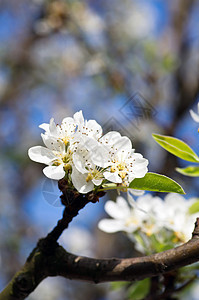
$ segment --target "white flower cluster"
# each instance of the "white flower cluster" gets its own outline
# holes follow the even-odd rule
[[[111,182],[124,187],[128,187],[130,182],[134,179],[144,177],[148,170],[147,168],[148,162],[141,154],[135,153],[129,138],[125,136],[121,136],[119,132],[113,131],[108,133],[103,136],[101,126],[94,120],[85,121],[81,110],[74,114],[73,118],[69,117],[64,118],[61,125],[56,125],[53,118],[50,120],[50,124],[42,123],[39,127],[43,129],[45,133],[41,135],[44,143],[46,147],[40,146],[36,146],[29,149],[28,154],[31,160],[48,165],[43,170],[44,174],[49,178],[58,180],[66,176],[69,182],[71,181],[74,187],[81,193],[86,193],[93,190],[97,185],[98,187]]]
[[[179,194],[168,194],[163,201],[160,197],[154,197],[149,194],[144,195],[137,198],[136,203],[131,195],[128,198],[130,206],[128,204],[126,200],[122,197],[117,197],[116,202],[111,201],[107,201],[105,205],[105,210],[113,219],[102,219],[97,226],[103,231],[110,233],[121,231],[127,232],[131,240],[134,236],[129,234],[134,233],[138,233],[142,239],[134,239],[136,248],[144,252],[143,245],[143,239],[146,246],[147,244],[147,238],[150,239],[154,234],[164,244],[167,237],[172,238],[173,245],[177,244],[187,242],[191,237],[194,228],[194,224],[197,216],[197,214],[189,214],[189,208],[198,200],[194,198],[187,200]]]

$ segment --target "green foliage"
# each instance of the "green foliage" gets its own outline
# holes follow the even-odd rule
[[[154,173],[152,173],[148,172],[143,178],[136,178],[130,183],[129,187],[133,189],[144,190],[148,191],[167,192],[172,192],[181,194],[185,194],[185,193],[182,188],[178,183],[166,176]]]
[[[112,282],[111,284],[111,288],[112,290],[116,290],[124,288],[128,285],[130,284],[127,282],[121,281],[117,281],[119,282]]]
[[[184,175],[194,177],[199,177],[199,167],[195,166],[189,166],[185,168],[176,168],[176,171]]]
[[[153,137],[157,143],[169,152],[182,159],[192,162],[198,162],[199,164],[199,158],[195,152],[184,142],[179,139],[173,137],[156,134],[152,134]]]
[[[153,250],[154,253],[154,251],[156,252],[160,252],[168,250],[174,247],[174,243],[172,242],[172,238],[170,234],[166,240],[166,236],[165,239],[165,240],[161,242],[158,238],[158,235],[156,234],[154,234],[150,236],[150,242],[152,246]],[[161,232],[162,235],[165,233]]]
[[[128,292],[128,299],[131,300],[140,300],[145,298],[149,292],[150,286],[150,280],[151,279],[147,278],[141,281],[136,282],[129,287]]]
[[[199,212],[199,200],[197,201],[193,204],[193,205],[189,207],[189,214],[194,214],[198,212]]]
[[[131,284],[128,282],[112,282],[111,285],[111,289],[113,290],[117,290],[124,289],[127,296],[128,300],[140,300],[144,298],[149,293],[150,285],[150,278],[146,278],[146,279],[139,281],[135,282]]]

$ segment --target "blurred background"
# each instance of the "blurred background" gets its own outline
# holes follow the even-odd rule
[[[45,178],[42,172],[42,165],[30,161],[26,153],[31,146],[42,145],[39,126],[42,122],[48,122],[52,116],[58,124],[65,118],[82,109],[86,119],[94,119],[103,126],[104,131],[116,130],[132,139],[134,148],[149,160],[149,170],[167,175],[178,181],[186,191],[186,197],[199,196],[198,185],[198,178],[188,178],[175,172],[174,168],[178,166],[183,167],[186,163],[169,154],[154,142],[151,133],[167,134],[184,139],[197,153],[198,139],[197,124],[190,118],[189,109],[196,109],[199,91],[199,0],[114,0],[105,1],[89,0],[85,1],[67,0],[0,0],[0,200],[0,288],[1,290],[23,263],[39,238],[45,236],[55,225],[62,214],[62,207],[59,201],[59,192],[56,182]],[[105,214],[103,209],[105,200],[116,197],[116,193],[110,193],[100,200],[100,203],[88,205],[79,215],[60,239],[60,243],[68,250],[78,254],[87,255],[93,257],[132,256],[133,246],[121,233],[110,235],[100,232],[97,228],[97,223]],[[55,300],[70,299],[115,300],[124,298],[118,291],[110,291],[110,284],[97,285],[66,280],[61,278],[49,278],[41,283],[37,290],[29,296],[29,300],[42,299]],[[197,299],[198,287],[196,286],[192,293],[180,299]]]

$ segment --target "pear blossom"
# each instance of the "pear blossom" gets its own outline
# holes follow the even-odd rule
[[[84,137],[84,143],[86,143],[86,138],[90,137],[94,139],[98,139],[102,134],[102,129],[100,125],[94,120],[85,121],[81,110],[74,114],[73,118],[69,117],[64,118],[61,125],[56,125],[53,118],[51,119],[49,124],[45,123],[41,124],[39,127],[45,131],[41,136],[46,147],[38,146],[33,147],[29,149],[28,154],[30,158],[34,161],[46,164],[48,167],[44,168],[43,173],[49,178],[57,180],[61,179],[65,176],[67,171],[72,168],[73,162],[73,156],[75,152],[78,148],[78,144],[80,140]],[[78,174],[74,171],[72,177],[75,183],[79,179],[74,174]],[[92,183],[92,190],[94,186]],[[76,163],[77,159],[74,160]]]
[[[107,201],[105,205],[105,210],[112,219],[102,219],[97,226],[104,232],[111,233],[121,231],[126,232],[128,237],[135,243],[135,248],[140,251],[146,253],[150,248],[153,253],[155,247],[150,238],[153,235],[157,236],[155,241],[163,245],[169,243],[175,245],[187,242],[191,237],[194,227],[194,225],[197,215],[196,213],[192,214],[189,213],[189,209],[197,200],[197,198],[192,198],[187,200],[181,195],[171,193],[166,196],[164,200],[159,197],[153,197],[152,195],[148,194],[138,197],[136,201],[134,200],[132,196],[128,195],[128,202],[122,197],[118,197],[115,202],[111,201]]]
[[[188,200],[181,195],[172,193],[170,193],[164,197],[164,201],[159,197],[155,197],[149,196],[153,199],[149,199],[148,204],[146,200],[145,202],[146,196],[140,197],[136,201],[137,208],[150,213],[148,207],[152,206],[151,211],[155,217],[160,226],[172,232],[175,238],[174,239],[175,243],[184,243],[188,241],[191,237],[194,228],[194,224],[197,216],[197,214],[190,214],[189,209],[197,200],[197,198],[192,198]],[[131,202],[133,206],[135,202]]]
[[[48,178],[58,180],[66,176],[69,182],[81,193],[87,193],[99,187],[105,188],[105,184],[114,183],[128,188],[130,182],[135,178],[143,177],[147,171],[148,160],[144,158],[141,154],[135,153],[129,138],[121,135],[117,132],[113,131],[102,136],[102,127],[94,120],[85,120],[81,111],[74,113],[73,117],[67,117],[62,120],[61,125],[56,124],[52,117],[49,124],[44,123],[39,126],[45,132],[40,134],[45,146],[36,146],[29,149],[28,154],[31,160],[47,165],[42,171]]]
[[[189,214],[189,209],[197,200],[197,198],[190,198],[189,200],[185,199],[182,195],[170,193],[165,197],[164,202],[164,211],[160,211],[158,216],[162,219],[164,223],[164,227],[168,229],[173,231],[175,237],[175,241],[178,242],[182,242],[182,243],[186,242],[191,238],[194,227],[194,224],[196,219],[198,215],[197,213],[193,214]]]
[[[195,122],[199,123],[199,104],[198,102],[197,107],[198,113],[196,113],[192,110],[190,110],[191,117],[192,117]]]
[[[120,196],[116,198],[116,203],[112,201],[107,201],[105,205],[105,211],[114,219],[103,219],[99,222],[98,227],[102,230],[106,232],[111,232],[124,231],[130,233],[140,230],[149,236],[156,232],[160,229],[162,224],[158,223],[155,212],[153,208],[157,205],[161,211],[162,207],[162,200],[158,197],[154,197],[154,198],[150,195],[144,195],[146,196],[139,197],[137,203],[136,207],[133,201],[132,201],[129,206],[127,202],[124,198]]]
[[[67,170],[69,170],[71,166],[72,162],[72,153],[69,146],[66,149],[65,144],[59,141],[55,142],[54,141],[53,147],[53,149],[46,148],[42,146],[36,146],[29,149],[28,154],[30,158],[31,159],[36,162],[42,163],[47,165],[48,166],[43,169],[43,172],[48,178],[58,180],[64,177]]]
[[[40,128],[45,130],[45,131],[44,135],[42,132],[41,136],[45,145],[50,148],[53,143],[54,140],[58,140],[62,141],[66,146],[68,143],[73,137],[75,133],[76,127],[77,126],[73,118],[68,117],[63,120],[61,126],[55,124],[54,120],[52,117],[49,124],[44,123],[39,126]]]
[[[111,219],[102,219],[98,224],[99,229],[100,229],[105,232],[110,233],[119,232],[117,231],[133,232],[137,230],[141,225],[142,219],[133,214],[135,212],[131,210],[126,201],[123,197],[119,196],[118,196],[116,200],[116,202],[112,201],[107,201],[105,205],[105,211],[113,218]]]
[[[76,136],[76,138],[83,135],[83,136],[87,136],[97,140],[102,136],[102,127],[94,120],[84,120],[84,118],[82,112],[83,111],[77,112],[79,113],[74,114],[74,119],[77,125]]]
[[[99,141],[101,145],[96,148],[92,155],[92,161],[97,165],[105,169],[103,174],[106,179],[111,182],[121,184],[127,187],[133,179],[138,178],[144,177],[148,170],[147,168],[148,160],[144,158],[141,154],[135,153],[129,138],[125,136],[121,136],[120,133],[112,131],[103,136]]]
[[[94,140],[88,137],[84,137],[80,139],[80,141],[76,144],[79,146],[75,146],[73,156],[73,163],[74,163],[71,176],[74,187],[81,193],[86,193],[92,190],[93,190],[94,186],[98,186],[101,185],[103,180],[105,179],[103,175],[103,169],[97,166],[92,162],[90,154],[92,150],[93,147],[97,147],[97,141]]]
[[[66,144],[70,141],[70,143],[75,143],[82,135],[91,137],[95,139],[99,139],[102,135],[102,129],[100,125],[94,120],[85,120],[81,111],[74,113],[73,118],[69,117],[64,118],[62,121],[61,125],[56,125],[53,118],[50,120],[50,124],[42,123],[39,127],[45,130],[45,134],[41,134],[43,140],[46,146],[49,147],[48,139],[54,138],[58,139],[62,141]]]

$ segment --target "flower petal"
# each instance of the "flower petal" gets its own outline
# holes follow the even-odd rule
[[[56,138],[50,135],[46,134],[41,134],[42,139],[46,147],[54,151],[57,151],[63,153],[65,149],[65,144],[60,140],[59,140]]]
[[[81,137],[80,143],[81,147],[85,147],[88,151],[95,152],[95,151],[99,146],[99,144],[96,140],[92,138],[87,136],[82,136],[84,137]]]
[[[43,124],[39,125],[39,129],[40,128],[46,131],[49,131],[49,124],[47,123],[41,123]]]
[[[117,201],[116,203],[112,201],[107,201],[104,208],[105,208],[105,210],[112,218],[117,219],[123,219],[125,220],[129,215],[130,217],[130,209],[125,199],[121,197],[117,197]]]
[[[65,172],[63,168],[63,165],[58,165],[60,166],[48,166],[43,169],[43,172],[45,176],[51,179],[57,180],[61,179],[65,176]]]
[[[116,220],[105,219],[101,220],[98,224],[98,228],[103,231],[109,233],[113,233],[115,232],[122,231],[124,227],[124,222],[121,220]]]
[[[103,179],[94,179],[91,181],[95,184],[94,185],[98,186],[102,183]]]
[[[84,124],[84,119],[83,114],[81,109],[80,111],[75,113],[73,116],[73,118],[75,122],[77,125],[82,124]]]
[[[84,148],[82,149],[80,145],[77,150],[73,154],[73,162],[74,164],[76,169],[83,174],[86,173],[88,173],[88,170],[86,168],[86,162],[91,160],[89,159],[90,153]]]
[[[129,138],[125,136],[123,136],[115,142],[113,146],[114,146],[114,150],[119,153],[123,152],[124,153],[128,153],[129,151],[129,155],[132,149],[132,144]]]
[[[122,180],[120,176],[115,172],[112,173],[112,172],[105,171],[103,174],[105,178],[111,182],[116,183],[122,183]]]
[[[144,194],[146,192],[142,190],[132,189],[128,189],[128,190],[132,195],[136,196],[140,196]]]
[[[121,136],[119,132],[115,131],[111,131],[109,132],[103,136],[100,140],[100,142],[106,145],[109,144],[109,145],[113,145],[117,140],[121,138]]]
[[[99,145],[95,150],[90,153],[92,162],[96,165],[101,167],[104,168],[105,168],[111,165],[109,154],[109,149],[106,147],[102,145]]]
[[[54,118],[51,118],[50,121],[49,128],[50,134],[54,135],[55,136],[59,135],[58,134],[58,132],[57,127],[54,121]]]
[[[87,182],[86,179],[88,174],[83,174],[78,171],[75,167],[74,165],[72,168],[72,175],[71,173],[72,182],[74,186],[78,191],[79,193],[83,193],[84,194],[89,192],[93,190],[94,186],[94,183],[93,185],[92,181]]]
[[[57,158],[50,149],[40,146],[34,146],[28,150],[28,154],[31,160],[41,163],[47,164],[47,165],[51,163],[53,160]]]
[[[65,125],[63,126],[68,125],[74,124],[74,119],[71,117],[67,117],[62,120],[62,125]]]
[[[85,122],[85,126],[87,127],[89,132],[89,136],[93,136],[94,138],[99,139],[102,135],[102,127],[94,120],[90,120]]]

